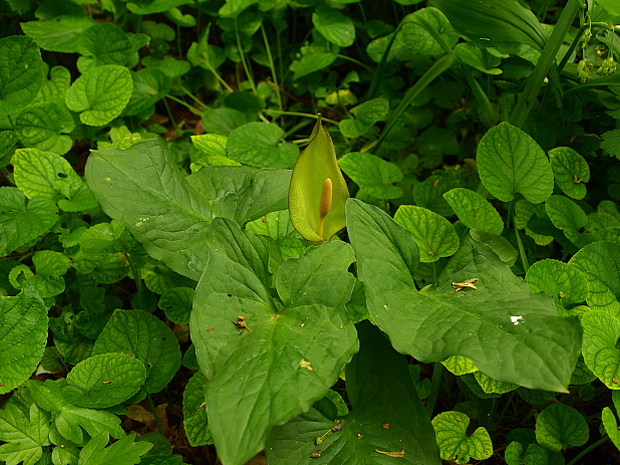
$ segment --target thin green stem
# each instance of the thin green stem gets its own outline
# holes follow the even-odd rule
[[[283,111],[271,109],[266,109],[262,112],[270,116],[281,116],[279,115],[297,116],[307,118],[311,118],[317,120],[319,118],[317,114],[297,112],[291,111]],[[322,122],[327,122],[333,124],[339,124],[339,122],[324,117],[320,117]]]
[[[399,120],[402,114],[419,94],[439,76],[450,68],[458,59],[453,55],[449,54],[442,57],[429,68],[411,88],[407,92],[394,112],[391,118],[383,130],[373,151],[376,153],[384,140]]]
[[[487,95],[473,75],[470,69],[467,65],[461,66],[461,70],[471,89],[478,103],[480,112],[481,121],[488,127],[490,127],[498,121],[499,117]]]
[[[428,413],[431,418],[436,404],[436,402],[438,397],[443,375],[444,369],[443,365],[439,362],[434,363],[434,368],[431,383],[431,391],[429,396],[427,400],[426,407]]]
[[[162,101],[163,101],[165,107],[168,114],[168,116],[173,125],[176,130],[178,127],[175,120],[170,108],[170,107],[165,97]]]
[[[166,95],[166,99],[167,98],[174,101],[179,104],[184,106],[185,107],[190,111],[196,115],[198,116],[202,116],[202,111],[201,111],[184,101],[170,94]]]
[[[543,49],[540,57],[532,73],[528,78],[523,92],[520,96],[514,109],[510,117],[510,123],[519,128],[523,127],[531,110],[534,99],[537,97],[549,70],[555,61],[559,49],[579,9],[577,0],[568,0],[557,22],[549,39]]]
[[[558,73],[561,73],[564,67],[568,61],[572,53],[576,47],[579,43],[582,36],[587,26],[583,24],[578,31],[573,41],[566,52],[558,66]]]
[[[592,444],[582,451],[570,461],[567,465],[573,465],[577,464],[580,459],[587,454],[598,447],[599,446],[609,440],[610,439],[608,436],[600,439],[594,443]]]
[[[285,140],[293,134],[297,133],[296,132],[312,123],[312,121],[307,119],[305,119],[295,125],[287,131],[285,133],[281,138]]]
[[[139,308],[143,310],[148,310],[144,306],[142,279],[139,271],[134,265],[130,257],[125,253],[127,262],[129,263],[130,267],[136,287],[136,292],[138,299]]]
[[[235,33],[238,50],[245,73],[252,89],[252,92],[255,96],[257,93],[256,86],[253,77],[253,75],[250,69],[249,64],[246,60],[246,57],[242,47],[238,30],[237,24],[237,20],[235,17]]]
[[[150,394],[147,394],[147,397],[149,405],[154,416],[155,421],[157,429],[160,434],[163,434],[163,430],[159,419],[153,402],[151,397]]]
[[[195,96],[186,88],[179,82],[178,85],[182,92],[195,101],[202,109],[207,108],[207,107],[208,106]]]
[[[361,62],[360,61],[342,54],[337,54],[337,57],[351,62],[356,64],[366,69],[367,70],[372,72],[373,70],[372,68]]]
[[[267,53],[270,68],[275,87],[276,95],[279,109],[283,111],[283,106],[281,94],[274,63],[269,42],[266,33],[263,23],[262,22],[260,27],[265,46]]]
[[[529,265],[520,235],[520,234],[517,227],[515,225],[514,229],[516,236],[519,252],[523,268],[525,273],[527,273],[529,269]]]

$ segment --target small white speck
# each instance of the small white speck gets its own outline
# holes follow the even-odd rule
[[[511,316],[510,318],[513,325],[517,326],[523,323],[523,317],[521,316]]]
[[[106,177],[105,179],[108,183],[109,181],[110,183],[111,179],[110,177]]]

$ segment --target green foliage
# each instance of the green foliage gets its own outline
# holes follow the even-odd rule
[[[500,460],[501,450],[508,465],[577,463],[584,460],[614,461],[609,447],[620,446],[617,427],[620,404],[620,129],[620,99],[617,67],[620,13],[614,1],[570,2],[467,0],[341,0],[109,1],[81,4],[63,0],[6,0],[0,16],[0,308],[0,462],[11,465],[182,464],[183,460],[243,465],[263,448],[269,464],[407,463],[425,465]]]

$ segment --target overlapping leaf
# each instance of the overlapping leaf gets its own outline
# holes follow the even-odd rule
[[[217,219],[212,224],[209,236],[210,260],[197,288],[190,323],[190,328],[200,368],[209,381],[206,387],[206,403],[210,429],[223,463],[227,465],[241,465],[263,448],[270,429],[309,409],[313,402],[325,395],[357,348],[355,329],[348,321],[344,307],[353,287],[353,277],[346,271],[354,259],[350,247],[343,242],[328,242],[300,258],[286,261],[276,273],[275,280],[279,299],[272,297],[270,290],[273,280],[270,270],[279,259],[279,253],[271,240],[245,232],[230,221]]]
[[[552,300],[548,296],[531,294],[526,283],[515,275],[489,247],[467,239],[438,278],[437,285],[425,291],[416,291],[411,274],[405,261],[399,257],[393,240],[369,226],[368,218],[378,218],[382,223],[391,221],[385,214],[358,201],[350,200],[347,209],[348,233],[358,261],[358,275],[365,287],[367,304],[376,324],[389,335],[393,345],[400,352],[410,354],[422,361],[441,361],[452,355],[463,355],[471,359],[480,370],[496,380],[518,384],[530,388],[565,391],[580,351],[580,328],[575,318],[559,318]],[[475,278],[476,289],[465,289],[459,292],[453,292],[452,282],[464,282]]]

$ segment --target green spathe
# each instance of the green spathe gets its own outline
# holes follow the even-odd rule
[[[311,135],[309,144],[299,157],[294,168],[289,191],[289,210],[292,224],[305,239],[316,242],[328,240],[337,232],[345,227],[345,203],[349,195],[346,183],[338,165],[333,143],[327,130],[322,127],[320,116]]]

